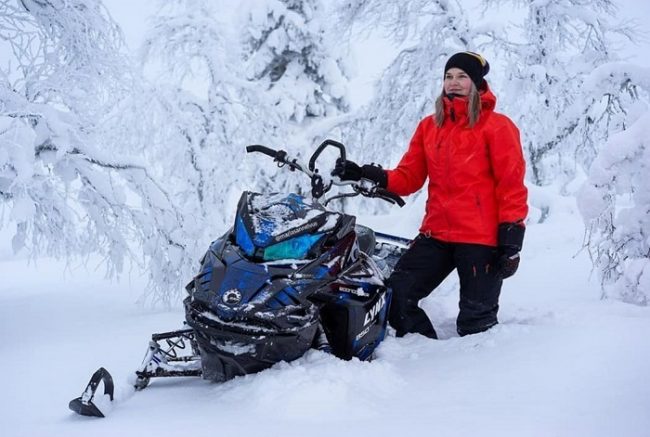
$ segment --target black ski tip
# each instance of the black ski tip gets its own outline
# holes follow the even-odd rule
[[[94,373],[81,396],[70,401],[69,408],[76,413],[84,416],[101,417],[105,417],[101,410],[92,402],[100,382],[104,381],[104,394],[109,396],[110,400],[113,401],[114,387],[112,376],[110,374],[105,368],[101,367]]]
[[[84,403],[81,396],[72,400],[69,404],[69,408],[76,413],[84,416],[101,417],[101,418],[105,417],[103,413],[99,410],[92,401]]]

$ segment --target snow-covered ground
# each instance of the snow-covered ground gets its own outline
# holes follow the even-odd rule
[[[501,299],[500,324],[489,332],[460,339],[455,333],[457,290],[453,277],[423,304],[442,337],[437,342],[415,335],[400,339],[389,337],[381,346],[374,362],[345,362],[315,350],[297,361],[219,385],[196,379],[154,380],[149,388],[117,403],[105,420],[76,416],[66,408],[69,400],[79,395],[92,372],[101,365],[109,369],[122,389],[130,373],[139,365],[151,333],[178,328],[184,316],[180,307],[170,311],[146,309],[134,304],[145,282],[134,274],[118,283],[103,280],[101,275],[81,268],[64,271],[62,263],[43,259],[34,267],[5,255],[0,260],[0,388],[0,420],[3,436],[213,435],[218,436],[410,435],[557,436],[646,436],[650,434],[650,384],[648,377],[650,358],[650,309],[602,299],[587,253],[579,251],[584,230],[572,199],[556,198],[550,219],[542,225],[529,225],[520,273],[505,283]],[[417,206],[385,217],[368,217],[360,220],[381,230],[411,237],[421,214]]]

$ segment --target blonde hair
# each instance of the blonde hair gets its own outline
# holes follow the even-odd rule
[[[479,92],[473,82],[470,85],[470,91],[468,97],[467,111],[468,115],[468,124],[470,128],[475,126],[479,119],[481,108],[481,104]],[[444,97],[444,89],[435,101],[435,121],[437,126],[440,127],[443,125],[445,116],[443,99]]]

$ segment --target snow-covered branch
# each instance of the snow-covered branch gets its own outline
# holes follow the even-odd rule
[[[328,39],[330,35],[325,26],[325,17],[321,16],[324,5],[322,0],[264,0],[244,11],[242,37],[244,44],[243,56],[246,63],[246,76],[268,94],[269,100],[268,104],[275,108],[283,123],[292,122],[299,124],[306,120],[335,115],[348,110],[347,91],[348,72],[340,50]]]
[[[605,295],[641,305],[648,305],[650,301],[650,186],[647,175],[650,171],[650,113],[649,110],[625,131],[612,136],[592,165],[588,180],[584,185],[578,197],[578,204],[589,231],[587,244],[590,250],[601,277]]]
[[[0,200],[16,230],[13,240],[14,250],[28,249],[31,255],[82,256],[98,253],[105,259],[108,275],[119,275],[127,258],[144,261],[150,271],[154,298],[169,302],[186,281],[178,276],[188,271],[189,259],[183,227],[185,220],[167,191],[158,181],[156,173],[143,154],[152,138],[146,107],[151,99],[128,58],[122,51],[121,33],[99,1],[74,1],[56,2],[23,0],[15,7],[4,1],[0,7],[0,36],[12,47],[13,59],[3,72],[0,90]]]
[[[610,71],[618,61],[613,35],[620,35],[631,39],[635,35],[633,27],[615,23],[616,8],[611,0],[586,1],[582,0],[554,0],[543,2],[524,2],[528,14],[523,26],[525,43],[509,54],[513,67],[506,72],[510,92],[503,96],[507,109],[521,128],[533,183],[543,186],[560,176],[566,183],[575,177],[577,166],[587,170],[598,151],[598,145],[604,143],[610,134],[625,128],[625,114],[638,97],[634,92],[635,83],[619,74],[611,75],[604,74],[605,70]],[[487,0],[489,6],[508,2]]]

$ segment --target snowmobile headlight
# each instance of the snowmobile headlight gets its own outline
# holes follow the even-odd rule
[[[318,234],[306,235],[292,238],[270,246],[265,249],[263,257],[264,261],[268,261],[284,259],[302,259],[306,257],[308,252],[317,241],[320,240],[323,234],[319,233]]]

